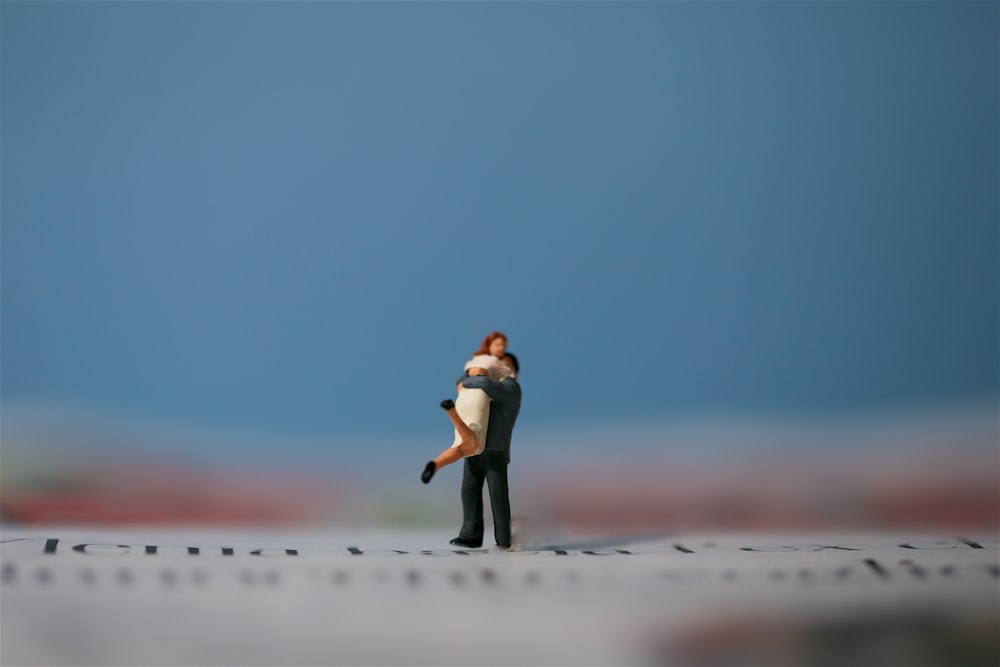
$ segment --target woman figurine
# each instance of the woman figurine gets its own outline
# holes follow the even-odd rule
[[[421,475],[422,482],[428,483],[438,469],[467,457],[482,453],[485,447],[489,416],[490,397],[480,388],[464,388],[459,381],[457,400],[446,399],[440,403],[455,427],[454,443],[426,465]],[[490,332],[470,361],[466,363],[464,368],[466,376],[487,375],[498,382],[508,377],[516,377],[516,372],[512,367],[516,362],[508,361],[506,355],[507,337],[499,332]]]

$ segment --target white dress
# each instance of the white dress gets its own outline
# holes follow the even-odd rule
[[[462,419],[476,435],[478,445],[474,455],[484,452],[489,418],[489,408],[491,400],[484,390],[476,388],[460,388],[454,405],[458,414]],[[461,442],[461,438],[456,428],[454,441],[452,448],[458,447]]]

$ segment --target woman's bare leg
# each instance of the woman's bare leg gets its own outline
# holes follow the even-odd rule
[[[478,439],[475,432],[464,422],[458,414],[453,401],[449,400],[442,401],[441,406],[445,410],[453,424],[460,439],[460,444],[452,446],[442,451],[437,458],[427,464],[421,476],[423,482],[428,483],[438,469],[474,454],[478,449]]]
[[[458,447],[450,447],[441,452],[438,457],[434,458],[435,470],[439,469],[445,466],[460,460],[468,455],[461,452],[461,446]]]
[[[447,400],[442,402],[442,407],[446,412],[449,418],[452,422],[461,440],[459,447],[467,450],[471,448],[470,454],[478,448],[478,441],[476,433],[465,423],[459,415],[453,401]]]

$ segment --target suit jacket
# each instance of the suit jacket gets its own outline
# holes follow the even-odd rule
[[[504,455],[508,464],[510,460],[510,447],[512,431],[519,412],[521,400],[521,388],[515,379],[509,378],[498,381],[482,375],[467,377],[461,381],[464,388],[480,388],[491,398],[489,421],[486,437],[486,451],[498,451]]]

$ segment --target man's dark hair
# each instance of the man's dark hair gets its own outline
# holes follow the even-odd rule
[[[505,352],[503,357],[508,357],[513,365],[513,369],[515,373],[519,373],[519,362],[516,356],[509,352]]]

